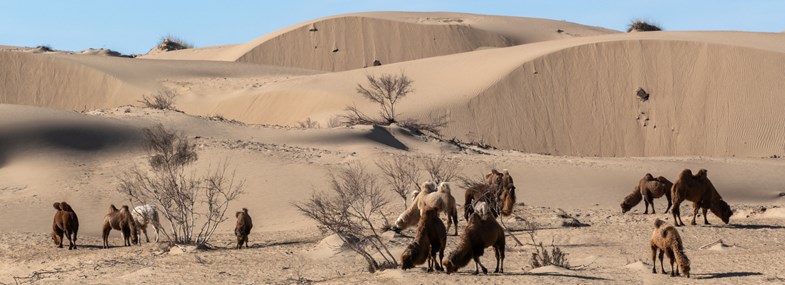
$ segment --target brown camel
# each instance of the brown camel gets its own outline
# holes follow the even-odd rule
[[[69,250],[76,249],[77,234],[79,226],[78,217],[70,205],[65,202],[57,202],[52,205],[56,210],[53,221],[51,237],[56,245],[60,248],[63,248],[64,235],[69,239]]]
[[[109,211],[105,216],[103,227],[103,248],[109,248],[108,237],[112,229],[120,231],[124,241],[124,246],[130,246],[138,243],[138,235],[136,226],[131,213],[127,205],[123,205],[121,210],[119,210],[113,205],[111,205]]]
[[[665,211],[667,213],[672,205],[671,190],[673,183],[661,176],[654,178],[651,174],[647,173],[638,183],[631,194],[625,197],[621,204],[622,212],[626,213],[633,207],[640,203],[641,200],[644,200],[646,208],[644,214],[648,214],[649,204],[652,208],[652,214],[656,213],[653,202],[654,199],[666,196],[668,205]]]
[[[704,220],[704,224],[710,225],[707,219],[707,211],[709,210],[721,219],[725,224],[729,224],[729,220],[733,212],[729,205],[723,200],[707,176],[707,169],[702,169],[694,176],[690,169],[685,169],[679,175],[672,188],[671,193],[673,201],[673,207],[672,212],[676,226],[683,226],[684,224],[680,216],[680,204],[685,200],[693,202],[693,218],[691,224],[696,226],[696,218],[699,209],[702,209]]]

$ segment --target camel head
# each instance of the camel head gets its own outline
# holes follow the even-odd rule
[[[688,263],[681,263],[683,264],[679,264],[680,269],[685,276],[685,277],[690,278],[690,264]]]
[[[415,242],[413,242],[407,246],[407,247],[401,255],[401,269],[405,270],[415,267],[414,261],[420,253],[419,245]]]
[[[730,217],[733,215],[733,212],[729,205],[723,200],[719,200],[719,204],[720,212],[718,215],[726,225],[727,223],[728,225]]]
[[[52,232],[50,235],[50,237],[53,241],[55,245],[59,245],[60,243],[60,238],[56,233]]]
[[[451,252],[442,260],[442,264],[446,273],[450,274],[457,271],[458,270],[458,266],[454,263],[454,261],[457,257],[455,253]]]

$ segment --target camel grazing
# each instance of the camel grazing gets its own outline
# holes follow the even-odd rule
[[[141,231],[145,234],[146,242],[150,243],[149,238],[147,232],[147,226],[151,224],[154,227],[156,236],[154,241],[159,242],[159,233],[162,229],[159,218],[156,206],[150,204],[143,205],[135,207],[131,213],[133,219],[137,228],[142,230]]]
[[[481,183],[469,182],[465,193],[464,214],[464,218],[468,221],[470,215],[474,212],[474,204],[478,201],[484,201],[489,205],[494,216],[497,217],[500,213],[505,216],[511,215],[516,201],[515,187],[513,179],[506,168],[502,173],[492,168],[491,172],[485,175],[485,184]]]
[[[69,242],[69,250],[76,249],[77,235],[79,226],[78,217],[70,205],[65,202],[55,202],[53,206],[56,210],[53,221],[51,237],[54,242],[59,248],[63,248],[63,244],[64,236],[68,238]]]
[[[242,211],[236,212],[236,216],[237,220],[236,223],[235,234],[237,238],[237,249],[241,249],[244,243],[246,248],[248,248],[248,236],[253,226],[251,218],[248,213],[247,208],[242,208]]]
[[[414,202],[398,217],[391,229],[398,232],[406,228],[416,225],[420,218],[421,214],[421,209],[427,206],[439,209],[439,211],[445,213],[448,219],[447,231],[451,226],[455,225],[454,235],[458,235],[458,223],[456,203],[455,198],[452,196],[449,183],[445,182],[440,183],[438,187],[432,182],[424,182],[421,186],[422,191],[418,193]]]
[[[671,190],[673,183],[664,177],[660,176],[655,179],[651,174],[647,173],[638,183],[631,194],[625,197],[621,204],[622,212],[625,213],[635,206],[640,203],[641,200],[644,200],[646,208],[644,214],[648,214],[649,204],[652,208],[652,214],[656,214],[654,207],[653,200],[666,195],[668,205],[665,211],[667,214],[672,205]]]
[[[733,212],[729,205],[724,201],[708,178],[706,169],[701,169],[694,176],[690,169],[685,169],[679,175],[671,190],[673,205],[672,212],[676,226],[683,226],[684,224],[680,216],[680,204],[685,200],[693,202],[693,218],[691,224],[696,226],[696,218],[699,209],[702,209],[704,220],[704,224],[710,225],[707,219],[707,211],[709,210],[721,219],[725,224],[729,224],[729,220]]]
[[[688,279],[690,275],[690,261],[684,252],[683,243],[676,228],[657,218],[654,223],[655,227],[652,233],[650,244],[652,255],[652,264],[653,266],[652,273],[656,273],[656,258],[658,255],[661,265],[662,273],[667,275],[663,263],[663,255],[667,255],[669,259],[671,267],[671,276],[679,276],[679,268]],[[674,268],[674,261],[677,263],[678,267]]]
[[[441,263],[446,245],[447,231],[443,222],[439,219],[438,212],[439,210],[433,207],[425,206],[422,211],[418,224],[417,232],[413,242],[409,244],[401,256],[401,261],[402,269],[405,270],[428,261],[428,272],[432,272],[435,266],[437,271],[444,271]],[[439,258],[435,258],[437,253],[439,253]]]
[[[110,231],[113,229],[120,231],[124,241],[124,246],[130,246],[138,243],[138,235],[135,223],[127,205],[122,206],[121,210],[119,210],[113,205],[111,205],[109,211],[105,216],[103,227],[103,248],[109,248],[108,238]]]
[[[505,254],[505,236],[502,228],[495,219],[482,219],[478,213],[473,213],[470,218],[462,236],[455,250],[451,252],[444,259],[442,263],[445,269],[448,274],[452,273],[465,266],[473,259],[475,262],[475,275],[479,273],[479,269],[482,268],[483,273],[487,275],[487,270],[481,263],[479,258],[482,256],[486,247],[493,246],[497,263],[494,273],[503,273],[503,265]]]

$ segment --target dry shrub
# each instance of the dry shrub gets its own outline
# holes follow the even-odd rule
[[[431,181],[437,182],[449,182],[460,178],[461,165],[461,161],[456,159],[450,160],[442,156],[436,157],[427,157],[422,159],[423,169],[429,174]]]
[[[379,114],[379,118],[375,118],[362,112],[355,106],[346,106],[346,113],[340,116],[343,125],[389,125],[397,122],[400,126],[419,132],[427,131],[440,136],[440,130],[447,126],[448,121],[446,116],[431,117],[427,123],[412,119],[398,121],[398,113],[395,108],[399,101],[414,91],[412,86],[413,82],[407,75],[401,73],[397,75],[389,74],[383,74],[379,76],[371,75],[367,75],[367,87],[360,84],[357,85],[356,92],[364,97],[380,106]]]
[[[537,229],[536,225],[527,221],[526,225],[531,242],[534,247],[534,251],[531,256],[530,265],[535,268],[552,265],[567,269],[570,269],[569,261],[567,259],[567,253],[563,252],[558,246],[555,246],[551,241],[550,251],[542,244],[544,243],[536,241],[536,233]]]
[[[402,198],[404,207],[404,209],[408,208],[407,199],[408,189],[416,189],[418,186],[420,168],[415,158],[412,157],[396,155],[388,159],[381,159],[376,162],[376,164],[384,175],[386,181],[390,190]]]
[[[313,120],[309,117],[305,119],[305,120],[297,122],[297,126],[300,128],[304,128],[308,129],[315,128],[320,128],[320,125],[318,121]]]
[[[315,192],[306,201],[293,204],[301,213],[317,222],[322,231],[334,233],[353,251],[364,258],[368,264],[368,271],[373,272],[398,266],[396,258],[389,250],[381,238],[373,222],[383,218],[386,225],[386,219],[381,211],[389,202],[375,177],[368,173],[357,163],[341,168],[330,174],[330,184],[331,188],[327,191]]]
[[[631,21],[631,22],[628,26],[627,32],[637,31],[638,32],[659,31],[661,31],[661,28],[657,25],[653,23],[649,23],[649,21],[640,19],[638,19]]]
[[[174,99],[176,96],[176,91],[169,89],[160,89],[155,94],[150,97],[144,94],[142,100],[138,101],[146,107],[151,108],[162,110],[174,110]]]
[[[194,46],[193,44],[173,35],[167,35],[162,37],[159,43],[156,48],[163,51],[169,51],[187,49],[193,48]]]
[[[135,204],[155,204],[169,222],[171,227],[169,232],[164,231],[170,241],[182,244],[206,245],[221,222],[227,220],[225,214],[230,203],[243,193],[245,181],[236,179],[235,172],[228,173],[228,163],[224,162],[203,176],[198,176],[192,171],[188,171],[188,167],[198,159],[195,145],[190,143],[187,137],[181,133],[166,130],[161,124],[150,129],[144,129],[144,143],[149,155],[148,165],[149,169],[134,167],[120,175],[119,191],[127,196]]]

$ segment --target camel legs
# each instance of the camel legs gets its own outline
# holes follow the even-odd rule
[[[455,227],[454,230],[454,236],[458,236],[458,222],[457,213],[457,209],[453,208],[452,211],[452,213],[450,215],[453,223]]]
[[[646,193],[644,196],[645,210],[644,214],[648,214],[649,206],[650,203],[652,207],[652,214],[655,214],[653,202],[653,197],[652,199],[651,193]]]
[[[495,247],[495,254],[497,263],[496,264],[496,268],[494,272],[495,273],[503,273],[503,264],[505,256],[504,255],[504,248],[502,247]]]
[[[147,232],[147,227],[146,225],[142,227],[141,228],[141,229],[145,237],[147,243],[151,242],[149,240],[149,238]]]
[[[700,208],[698,202],[693,202],[693,206],[692,204],[693,210],[693,218],[691,222],[691,225],[696,225],[696,218]]]
[[[652,245],[651,248],[651,252],[652,264],[653,268],[652,269],[652,273],[657,273],[656,270],[656,265],[657,247]]]
[[[108,237],[111,230],[111,227],[106,227],[106,225],[103,229],[102,237],[103,241],[103,248],[109,248],[108,241]]]
[[[480,261],[479,256],[474,256],[473,258],[475,262],[476,268],[475,275],[479,274],[479,270],[478,270],[477,266],[482,269],[483,273],[483,274],[487,274],[488,271],[486,267],[484,267]]]
[[[703,207],[702,212],[704,219],[704,224],[707,225],[712,225],[708,222],[707,218],[707,215],[708,209],[704,208]]]
[[[680,211],[680,205],[681,201],[676,201],[673,203],[673,207],[671,210],[672,216],[673,214],[674,222],[675,226],[684,226],[684,224],[681,218]]]
[[[443,265],[442,261],[444,257],[444,250],[446,246],[446,244],[442,244],[442,246],[440,250],[439,251],[439,258],[440,259],[436,260],[437,266],[437,270],[442,271],[444,271]]]
[[[667,207],[665,211],[666,215],[667,214],[669,210],[670,210],[672,206],[672,202],[671,195],[666,195],[667,203]]]

